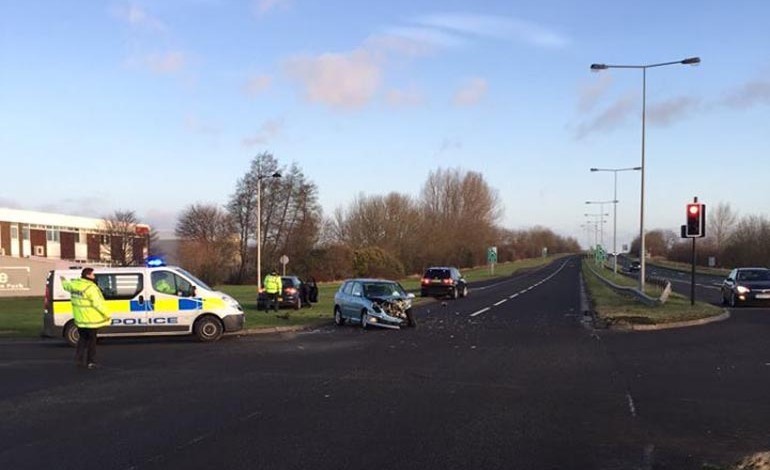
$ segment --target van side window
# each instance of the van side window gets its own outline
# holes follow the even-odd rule
[[[95,279],[103,294],[105,300],[127,300],[132,299],[142,292],[143,288],[143,276],[139,273],[102,274],[96,273]]]
[[[154,290],[160,293],[179,296],[193,296],[194,294],[191,283],[184,278],[170,271],[154,271],[151,275],[151,280]]]

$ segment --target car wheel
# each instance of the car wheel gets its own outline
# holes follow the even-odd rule
[[[342,316],[341,311],[339,307],[335,307],[334,314],[334,321],[337,326],[343,326],[345,322],[344,318]]]
[[[412,309],[411,308],[405,311],[407,322],[407,326],[413,328],[417,326],[416,323]]]
[[[450,295],[452,299],[457,299],[459,294],[458,295],[458,290],[455,286],[452,290]]]
[[[64,329],[63,336],[67,343],[71,346],[76,346],[79,340],[79,332],[74,322],[75,321],[71,321],[66,324]]]
[[[734,308],[737,307],[737,301],[736,296],[734,292],[731,292],[730,297],[729,303],[730,307]]]
[[[297,310],[301,309],[302,305],[301,299],[298,298],[295,305],[294,304],[294,309]]]
[[[210,342],[217,341],[223,335],[223,327],[220,321],[216,317],[210,316],[205,316],[197,320],[194,325],[194,333],[198,340],[204,342]]]
[[[421,291],[420,294],[421,297],[426,297],[427,295],[428,294],[424,291]]]
[[[366,311],[362,311],[360,321],[361,321],[361,325],[363,329],[367,329],[368,324],[368,320],[369,316],[367,312]]]
[[[721,304],[723,305],[727,305],[728,303],[727,299],[725,295],[724,290],[723,290],[720,292],[721,296]]]
[[[460,296],[464,298],[467,297],[468,294],[468,290],[467,285],[464,285],[462,290]]]

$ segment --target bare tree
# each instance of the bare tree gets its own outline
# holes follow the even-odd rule
[[[194,204],[187,207],[180,215],[174,232],[180,240],[179,257],[187,268],[206,282],[213,284],[220,283],[237,263],[237,238],[235,226],[230,215],[224,210],[215,205],[209,204]]]
[[[729,203],[719,202],[710,212],[707,216],[707,237],[712,240],[719,258],[721,258],[722,249],[725,243],[733,232],[738,221],[738,214],[734,211]]]
[[[146,234],[137,234],[138,219],[134,211],[126,210],[117,210],[111,215],[103,218],[104,227],[109,237],[109,242],[104,249],[113,263],[122,266],[130,266],[135,264],[141,260],[142,248],[147,241]]]
[[[729,266],[770,266],[770,220],[765,216],[747,216],[743,217],[732,234],[725,243],[723,251],[724,265]]]

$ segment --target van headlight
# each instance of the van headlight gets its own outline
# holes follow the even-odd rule
[[[740,294],[745,294],[750,292],[750,289],[747,287],[739,285],[739,286],[736,287],[737,292]]]

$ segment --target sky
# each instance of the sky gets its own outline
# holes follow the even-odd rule
[[[726,202],[741,215],[767,215],[770,210],[770,1],[517,1],[395,0],[372,2],[329,0],[262,0],[24,1],[0,0],[0,206],[101,218],[118,210],[131,210],[162,233],[172,233],[177,214],[192,203],[225,204],[256,154],[269,151],[284,165],[296,163],[316,186],[325,215],[359,197],[397,192],[417,197],[431,170],[451,168],[480,172],[499,196],[504,210],[499,225],[516,230],[541,225],[586,244],[594,239],[583,226],[601,207],[585,202],[613,200],[613,173],[590,173],[589,168],[625,168],[641,166],[642,70],[634,69],[590,70],[590,64],[645,65],[701,57],[700,66],[672,65],[646,70],[645,228],[675,230],[684,222],[685,206],[695,195],[708,206]],[[639,171],[618,172],[618,249],[639,233],[641,180]],[[611,243],[612,223],[609,217],[604,230],[605,246]]]

